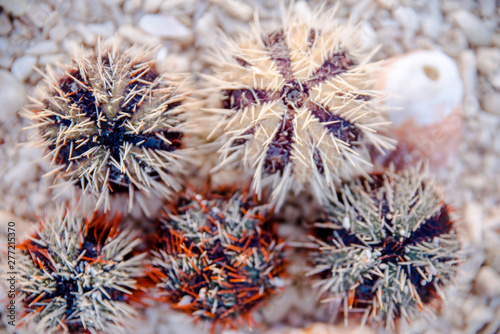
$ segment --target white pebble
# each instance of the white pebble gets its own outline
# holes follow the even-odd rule
[[[486,17],[493,16],[497,7],[496,2],[496,0],[479,0],[479,7],[481,15]]]
[[[37,55],[42,54],[57,53],[58,51],[58,46],[56,42],[54,41],[49,40],[45,40],[38,43],[29,48],[24,52],[27,54],[32,54]]]
[[[24,14],[26,10],[27,4],[27,0],[2,0],[0,3],[1,7],[8,12],[15,16],[20,16]]]
[[[398,21],[401,26],[411,31],[416,31],[419,27],[419,19],[414,9],[410,7],[406,7],[402,6],[397,8],[397,9],[393,11],[394,18]]]
[[[154,13],[158,12],[163,2],[163,0],[145,0],[143,7],[143,10],[148,13]]]
[[[208,11],[202,15],[195,25],[196,46],[207,46],[215,45],[217,38],[214,32],[214,28],[216,27],[216,20],[215,16],[212,11]]]
[[[11,74],[7,71],[3,70],[0,70],[0,121],[6,121],[11,118],[15,116],[17,112],[26,102],[24,86]]]
[[[478,82],[477,61],[473,50],[468,49],[461,52],[459,58],[460,70],[461,74],[464,84],[464,94],[465,96],[463,105],[463,109],[464,115],[469,116],[474,114],[479,111],[479,105],[476,94],[476,89]]]
[[[464,33],[471,44],[478,46],[485,46],[489,45],[493,34],[493,30],[489,27],[480,19],[467,10],[461,9],[451,14],[452,22],[456,25],[461,28]]]
[[[500,115],[500,93],[491,92],[484,97],[482,101],[483,103],[483,107],[485,111],[490,113]],[[498,136],[498,139],[500,139],[500,136]]]
[[[100,24],[88,24],[87,26],[88,30],[98,35],[106,37],[111,37],[114,35],[115,29],[114,23],[112,21],[108,21]]]
[[[47,65],[51,64],[50,65],[58,63],[62,63],[66,58],[66,54],[60,53],[58,54],[54,54],[42,55],[39,57],[38,64],[43,66]]]
[[[483,210],[481,205],[474,202],[470,202],[465,208],[465,221],[467,230],[467,234],[470,240],[477,245],[481,244],[483,236],[482,237],[483,228],[482,224],[483,220]]]
[[[64,23],[59,23],[54,26],[54,27],[50,29],[49,34],[49,38],[52,40],[57,41],[61,41],[66,37],[70,30],[70,27],[66,26]]]
[[[175,17],[171,16],[156,14],[145,14],[139,21],[139,27],[148,33],[154,35],[174,39],[185,40],[191,38],[191,31],[187,28],[180,22]]]
[[[496,71],[496,70],[500,68],[500,48],[480,47],[476,51],[477,63],[478,69],[481,73],[485,75],[489,75]]]
[[[77,32],[82,36],[85,43],[87,45],[91,46],[95,45],[97,38],[96,34],[91,31],[87,26],[82,23],[77,23],[74,27]]]
[[[252,19],[254,10],[248,3],[248,1],[228,0],[212,0],[211,2],[215,3],[226,11],[226,13],[235,18],[242,21],[247,22]]]
[[[17,78],[22,81],[24,81],[30,74],[33,70],[33,66],[35,65],[37,61],[37,56],[26,55],[16,59],[12,65],[11,69],[11,73]]]
[[[124,12],[127,14],[132,14],[140,9],[141,5],[141,0],[126,0],[124,4]]]
[[[119,27],[118,32],[120,35],[127,39],[132,43],[138,43],[157,46],[161,41],[158,36],[153,36],[145,34],[141,29],[139,29],[132,25],[124,24]]]
[[[500,296],[500,277],[498,273],[492,268],[487,266],[483,266],[480,270],[476,278],[476,286],[479,292],[489,297]]]
[[[0,15],[0,35],[6,35],[10,32],[12,28],[12,24],[10,22],[9,18],[3,13],[1,14]]]
[[[0,67],[3,68],[10,69],[11,66],[13,62],[13,59],[10,57],[6,55],[2,56],[0,56]]]
[[[347,230],[350,229],[351,225],[350,223],[350,219],[347,215],[346,218],[345,216],[342,223],[342,227]]]

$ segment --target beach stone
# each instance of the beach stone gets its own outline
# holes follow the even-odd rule
[[[5,10],[15,16],[20,16],[24,14],[26,10],[27,4],[27,0],[0,0],[0,6]]]
[[[51,40],[58,41],[62,41],[72,29],[68,26],[62,22],[57,23],[54,27],[50,29],[49,33],[49,37]]]
[[[106,37],[110,37],[109,38],[113,36],[115,31],[115,26],[113,22],[111,21],[106,21],[106,22],[98,24],[89,24],[87,25],[87,29],[95,34]]]
[[[479,0],[478,3],[479,3],[479,7],[480,13],[481,15],[486,17],[493,16],[497,7],[496,2],[496,0]]]
[[[158,12],[163,2],[163,0],[145,0],[143,7],[143,10],[148,13],[154,13]]]
[[[24,81],[30,74],[33,70],[33,66],[35,65],[37,61],[37,57],[35,56],[30,55],[26,55],[20,57],[15,60],[11,67],[11,73],[17,78],[22,81]]]
[[[478,70],[484,75],[489,75],[496,71],[496,70],[500,68],[500,48],[480,47],[476,51],[477,62]]]
[[[16,114],[21,107],[26,103],[25,91],[24,87],[19,80],[6,70],[0,70],[0,121],[4,122],[16,116]]]
[[[491,297],[500,295],[500,277],[496,271],[492,268],[488,266],[483,266],[480,270],[476,278],[476,288],[484,295]]]
[[[139,21],[139,27],[148,33],[154,35],[172,39],[183,40],[190,39],[192,36],[191,31],[180,22],[174,16],[170,16],[158,14],[145,14]]]
[[[27,54],[37,55],[44,54],[57,53],[58,51],[58,46],[56,42],[51,40],[45,40],[36,44],[29,48],[24,52]]]
[[[457,26],[461,28],[470,43],[476,46],[486,46],[490,44],[491,39],[493,35],[493,31],[479,18],[474,15],[470,12],[463,9],[461,9],[456,11],[451,14],[451,19],[453,23]]]
[[[413,8],[400,6],[400,7],[393,11],[394,18],[398,21],[401,26],[407,29],[412,31],[416,31],[419,27],[420,23],[419,22],[419,18],[417,14]]]
[[[8,17],[3,13],[1,13],[0,16],[0,35],[7,35],[12,29],[12,25]]]

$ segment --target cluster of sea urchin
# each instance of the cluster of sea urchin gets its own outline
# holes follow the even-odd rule
[[[163,220],[163,227],[159,233],[153,254],[153,269],[150,273],[158,283],[162,295],[175,309],[191,314],[195,319],[211,321],[213,330],[219,325],[223,327],[237,327],[245,318],[250,326],[250,313],[270,296],[280,290],[284,271],[283,246],[276,234],[276,225],[266,207],[258,207],[255,198],[232,189],[226,189],[216,192],[211,192],[204,195],[188,193],[180,199],[179,203],[168,205]]]
[[[345,184],[340,191],[338,201],[325,206],[326,215],[322,222],[316,224],[314,239],[318,248],[310,257],[315,267],[309,274],[320,274],[322,279],[317,283],[326,300],[339,297],[345,301],[345,317],[353,308],[363,312],[374,323],[385,322],[388,327],[393,325],[395,319],[401,317],[408,319],[426,304],[439,299],[440,287],[448,283],[454,274],[457,261],[459,244],[454,231],[453,223],[450,219],[448,206],[444,204],[434,185],[414,169],[398,174],[391,172],[366,178],[361,178]]]
[[[215,171],[228,167],[241,166],[253,173],[253,188],[259,196],[264,188],[271,185],[273,190],[272,197],[279,208],[288,192],[293,191],[297,193],[308,186],[319,200],[324,200],[328,193],[332,194],[341,179],[348,179],[367,170],[370,165],[365,145],[370,144],[380,150],[391,148],[389,141],[375,131],[384,123],[379,104],[381,97],[372,88],[371,72],[378,66],[359,53],[351,38],[354,28],[336,26],[331,15],[317,15],[310,23],[297,15],[288,15],[283,27],[271,33],[265,33],[257,26],[253,26],[253,32],[236,42],[229,40],[215,61],[216,67],[214,76],[210,78],[217,93],[222,94],[222,108],[212,110],[218,115],[224,114],[212,136],[218,135],[220,162]]]
[[[36,332],[43,333],[120,332],[127,328],[130,320],[136,312],[131,303],[138,301],[136,296],[139,292],[137,279],[144,275],[141,262],[147,253],[136,252],[141,240],[136,234],[129,231],[119,231],[119,217],[110,218],[104,215],[96,215],[86,218],[81,217],[69,210],[62,209],[56,218],[41,222],[37,235],[20,244],[19,271],[18,280],[21,300],[24,306],[23,321],[27,321],[36,325]]]
[[[49,68],[47,77],[48,85],[30,116],[49,150],[52,162],[60,166],[56,171],[60,177],[82,188],[86,192],[97,196],[99,207],[102,203],[108,211],[110,193],[129,192],[131,207],[135,190],[146,192],[154,191],[167,197],[181,188],[176,177],[182,169],[179,151],[182,147],[183,127],[184,122],[182,104],[185,98],[180,75],[162,73],[153,59],[150,51],[131,49],[121,51],[116,42],[111,45],[99,44],[94,51],[84,52],[74,58],[71,64],[65,66],[63,75],[58,75]]]

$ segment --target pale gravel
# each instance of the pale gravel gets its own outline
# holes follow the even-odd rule
[[[337,16],[341,22],[362,20],[360,41],[369,49],[381,44],[375,59],[383,59],[416,49],[439,49],[451,56],[458,64],[465,87],[464,110],[464,136],[458,155],[450,167],[440,172],[438,178],[447,194],[447,199],[457,210],[465,246],[471,255],[468,261],[462,265],[457,286],[450,289],[441,313],[430,319],[425,315],[408,326],[401,324],[400,333],[496,333],[500,331],[500,293],[496,282],[500,282],[500,97],[500,14],[495,0],[374,0],[341,0]],[[125,44],[140,43],[151,45],[162,44],[161,59],[167,54],[180,71],[209,72],[207,52],[217,42],[216,33],[219,29],[232,36],[247,29],[254,12],[258,11],[264,27],[272,26],[273,18],[279,14],[278,0],[263,1],[219,0],[76,0],[70,1],[0,0],[6,9],[0,15],[0,70],[11,71],[16,85],[22,84],[27,94],[32,95],[42,77],[32,66],[42,70],[45,66],[67,61],[74,47],[79,45],[94,46],[98,35],[110,37],[117,33]],[[29,124],[9,110],[15,103],[10,96],[0,98],[0,117],[0,227],[10,218],[17,222],[20,236],[36,215],[53,209],[56,202],[51,199],[55,194],[50,187],[53,179],[40,177],[51,169],[40,148],[23,146],[28,134],[22,128]],[[323,308],[316,308],[313,292],[307,289],[299,274],[303,265],[300,261],[291,267],[293,284],[284,295],[273,301],[260,319],[264,328],[273,326],[272,333],[302,333],[298,330],[288,330],[286,326],[301,326],[327,320]],[[142,333],[199,333],[207,331],[198,325],[192,325],[187,317],[162,307],[148,309],[139,325]],[[320,4],[320,0],[294,4],[303,15],[308,15],[311,7]],[[290,237],[303,233],[297,226],[280,228],[283,235]],[[298,203],[285,209],[286,214],[299,219],[302,214]],[[314,333],[329,333],[328,328],[316,325]],[[176,31],[161,31],[170,28]]]

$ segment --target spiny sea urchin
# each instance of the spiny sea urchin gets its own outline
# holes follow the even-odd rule
[[[189,313],[197,320],[207,320],[212,322],[212,330],[219,326],[236,328],[246,319],[250,327],[250,313],[260,304],[279,291],[283,283],[282,278],[284,274],[283,243],[277,238],[275,222],[266,207],[257,206],[256,198],[230,188],[202,195],[189,192],[176,204],[169,204],[162,220],[163,226],[156,243],[152,261],[153,267],[151,274],[157,282],[164,300],[171,303],[174,309]]]
[[[364,313],[372,323],[385,322],[388,327],[393,326],[395,319],[401,317],[408,319],[416,314],[424,305],[439,299],[441,286],[448,284],[455,272],[455,266],[460,257],[458,253],[459,243],[449,216],[450,209],[442,200],[434,184],[415,169],[398,174],[390,171],[385,174],[372,175],[370,179],[360,178],[346,184],[341,188],[338,201],[325,206],[325,216],[321,223],[317,223],[313,239],[318,249],[312,253],[310,258],[315,267],[309,274],[320,274],[322,278],[317,284],[327,301],[338,297],[344,301],[344,316],[354,309]]]
[[[370,143],[380,150],[392,148],[387,139],[376,132],[383,123],[379,94],[373,90],[370,75],[378,65],[369,62],[369,57],[361,54],[353,41],[354,27],[336,26],[332,13],[316,15],[312,20],[307,21],[298,15],[285,14],[283,27],[267,34],[256,24],[250,33],[237,42],[228,39],[214,61],[216,65],[213,76],[208,78],[213,85],[211,93],[221,94],[222,106],[211,110],[215,115],[224,114],[211,136],[219,136],[216,141],[220,146],[220,162],[215,170],[238,165],[253,173],[253,188],[259,196],[263,188],[272,185],[274,199],[279,207],[289,191],[297,193],[308,186],[320,201],[333,191],[341,180],[365,172],[370,165],[365,145]]]
[[[20,244],[19,269],[18,281],[21,300],[24,306],[23,321],[34,324],[37,332],[42,333],[122,332],[136,311],[130,304],[138,301],[138,283],[136,278],[144,277],[142,262],[146,254],[137,252],[137,248],[141,241],[136,234],[126,231],[121,231],[118,227],[120,220],[117,216],[113,218],[95,214],[90,217],[84,218],[69,210],[60,209],[56,218],[48,220],[42,220],[37,235]]]
[[[183,109],[182,103],[187,96],[182,87],[183,77],[177,74],[163,73],[152,57],[152,51],[133,48],[122,51],[116,41],[110,45],[100,44],[93,50],[87,50],[74,57],[71,63],[62,68],[63,74],[58,76],[50,67],[46,76],[47,86],[29,115],[47,147],[53,163],[61,166],[54,171],[61,177],[82,188],[85,194],[90,192],[98,198],[97,206],[103,205],[108,211],[110,193],[129,192],[131,208],[135,189],[145,193],[154,191],[167,197],[180,189],[178,175],[182,169],[180,156],[184,128]]]

